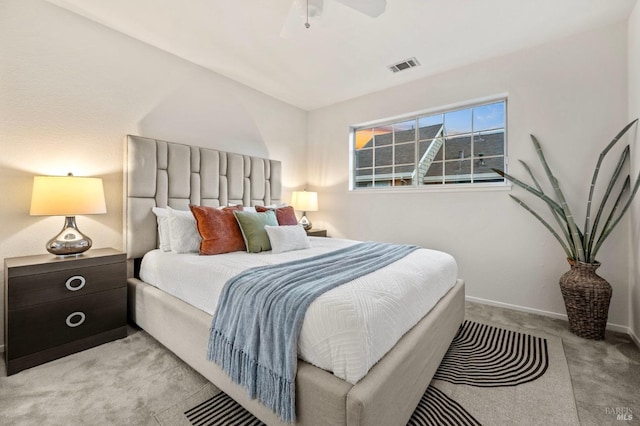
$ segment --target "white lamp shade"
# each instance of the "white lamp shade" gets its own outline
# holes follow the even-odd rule
[[[299,191],[294,191],[292,194],[291,203],[292,207],[296,210],[305,212],[316,211],[318,210],[318,205],[317,192]]]
[[[107,213],[106,209],[102,179],[98,178],[67,176],[35,176],[34,180],[30,211],[30,215],[44,215],[69,216]]]

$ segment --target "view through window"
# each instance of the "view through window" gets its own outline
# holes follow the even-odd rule
[[[461,184],[475,184],[505,181],[490,169],[495,168],[504,170],[506,142],[505,134],[506,98],[502,100],[419,116],[378,125],[353,128],[354,153],[353,188],[371,188]]]

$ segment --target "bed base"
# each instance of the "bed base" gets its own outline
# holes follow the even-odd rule
[[[409,419],[436,371],[448,347],[464,318],[464,281],[459,279],[456,284],[425,317],[400,339],[398,343],[377,363],[361,381],[353,385],[327,372],[299,359],[296,382],[297,425],[319,425],[380,426],[405,425]],[[275,414],[255,400],[249,399],[245,389],[230,380],[225,372],[214,363],[206,360],[206,350],[208,342],[211,316],[162,291],[135,278],[130,278],[128,282],[130,319],[259,419],[268,425],[286,426]]]

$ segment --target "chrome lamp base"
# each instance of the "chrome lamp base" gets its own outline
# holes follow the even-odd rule
[[[310,220],[306,217],[306,212],[303,212],[303,214],[301,218],[298,223],[303,226],[304,230],[308,230],[312,228],[312,224]]]
[[[87,236],[80,232],[77,227],[75,221],[75,216],[67,216],[61,232],[49,241],[46,246],[47,251],[58,256],[72,256],[80,254],[91,248],[92,244],[92,240]]]

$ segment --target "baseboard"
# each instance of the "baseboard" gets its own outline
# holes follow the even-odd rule
[[[470,302],[510,309],[518,311],[540,315],[568,321],[568,315],[547,311],[516,305],[479,298],[470,296],[466,296],[465,299]],[[611,323],[607,323],[606,329],[627,334],[638,344],[638,340],[637,336],[633,335],[629,327]]]

